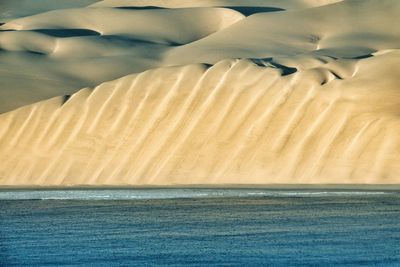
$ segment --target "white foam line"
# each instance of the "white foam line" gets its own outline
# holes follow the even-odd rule
[[[35,200],[39,199],[46,200],[118,200],[141,199],[159,199],[194,198],[207,198],[246,197],[263,196],[266,197],[317,197],[322,196],[326,197],[353,196],[360,196],[392,194],[396,194],[399,192],[391,191],[328,191],[276,190],[263,190],[241,189],[150,189],[148,190],[37,190],[15,191],[0,191],[0,200]]]

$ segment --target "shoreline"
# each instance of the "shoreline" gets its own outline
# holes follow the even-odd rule
[[[358,190],[373,191],[377,190],[394,191],[400,190],[400,184],[267,184],[263,185],[255,184],[223,184],[219,185],[201,184],[194,185],[125,185],[127,186],[119,185],[104,185],[106,186],[98,185],[83,185],[61,186],[39,186],[35,185],[29,186],[14,186],[0,185],[0,191],[15,191],[40,190],[44,191],[61,190],[165,190],[169,189],[173,190],[182,189],[198,189],[239,190],[243,189],[252,190],[250,189],[259,190],[261,189],[266,190],[339,190]]]

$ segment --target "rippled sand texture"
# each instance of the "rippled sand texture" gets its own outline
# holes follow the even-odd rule
[[[0,29],[0,56],[9,60],[0,64],[1,108],[7,110],[53,96],[57,97],[23,106],[0,115],[0,185],[133,185],[248,184],[295,183],[389,184],[400,183],[400,31],[396,23],[400,17],[400,1],[264,1],[263,10],[255,0],[253,8],[233,7],[234,2],[205,1],[202,7],[179,6],[178,2],[154,2],[163,8],[140,8],[132,6],[142,1],[102,1],[87,7],[55,10],[21,18],[10,18]],[[53,36],[66,32],[48,31],[61,28],[80,36]],[[57,80],[62,86],[39,79],[44,76]],[[26,62],[37,64],[38,68],[31,70]],[[31,74],[36,78],[30,82],[27,77]],[[13,68],[3,71],[12,62]],[[70,81],[68,89],[63,81]]]

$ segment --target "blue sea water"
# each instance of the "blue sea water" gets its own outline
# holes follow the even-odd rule
[[[328,190],[269,190],[237,189],[233,190],[213,189],[153,189],[149,190],[20,190],[0,191],[0,266],[199,266],[357,266],[361,265],[378,266],[400,266],[400,191]]]

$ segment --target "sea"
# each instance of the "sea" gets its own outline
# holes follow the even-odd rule
[[[400,191],[393,190],[295,189],[154,189],[36,190],[0,190],[0,266],[400,266]]]

